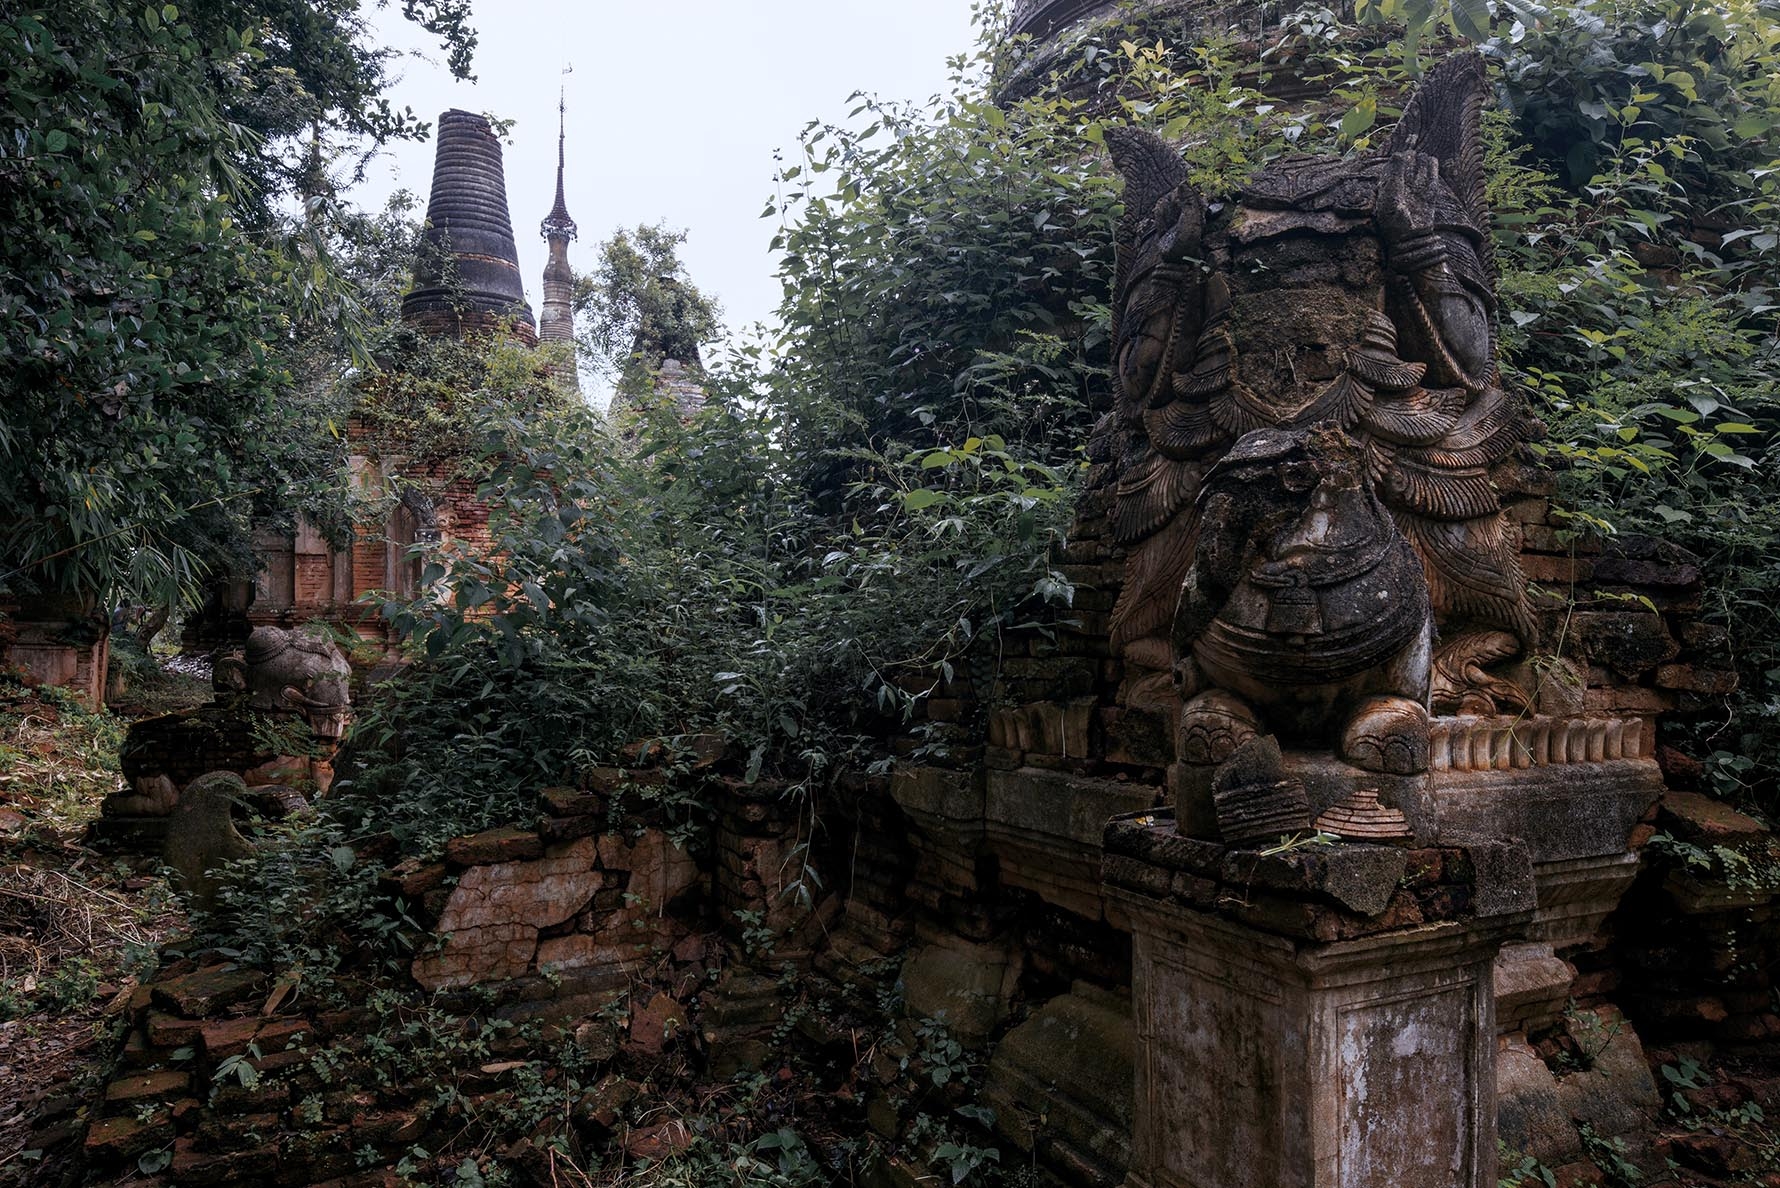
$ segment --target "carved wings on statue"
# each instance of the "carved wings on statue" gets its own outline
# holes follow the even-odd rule
[[[1421,560],[1443,640],[1436,666],[1435,708],[1478,695],[1480,665],[1523,651],[1537,635],[1518,561],[1518,536],[1506,520],[1490,473],[1534,428],[1515,395],[1502,388],[1496,361],[1494,263],[1484,199],[1480,131],[1485,82],[1481,58],[1464,55],[1448,59],[1424,80],[1381,153],[1357,160],[1303,157],[1278,161],[1227,201],[1208,206],[1173,148],[1141,129],[1108,129],[1107,143],[1125,182],[1126,213],[1118,224],[1113,323],[1115,410],[1096,432],[1114,473],[1113,534],[1129,551],[1125,583],[1113,616],[1114,644],[1131,660],[1155,668],[1199,529],[1196,501],[1205,473],[1244,433],[1332,423],[1364,444],[1367,480]],[[1493,700],[1515,700],[1519,692],[1498,679],[1482,691]]]

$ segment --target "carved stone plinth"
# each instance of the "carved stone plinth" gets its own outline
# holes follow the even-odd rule
[[[1372,865],[1381,847],[1340,845],[1286,856],[1303,877],[1296,884],[1275,858],[1229,852],[1215,890],[1205,894],[1206,844],[1176,837],[1170,820],[1158,817],[1114,822],[1108,827],[1108,895],[1132,925],[1137,1054],[1131,1188],[1494,1188],[1496,1178],[1494,961],[1500,946],[1523,930],[1533,906],[1531,871],[1523,852],[1511,847],[1412,850],[1407,870],[1381,890],[1370,916],[1350,906],[1361,901],[1338,871]]]
[[[1564,957],[1597,942],[1599,930],[1637,876],[1639,857],[1627,848],[1630,835],[1662,791],[1662,775],[1655,761],[1643,753],[1640,722],[1598,717],[1559,719],[1534,717],[1519,722],[1474,718],[1435,719],[1433,789],[1442,836],[1523,837],[1532,858],[1538,905],[1524,943],[1505,947],[1497,966],[1498,1022],[1503,1033],[1528,1032],[1556,1023],[1572,995],[1576,968]]]
[[[1465,770],[1436,769],[1432,786],[1441,836],[1524,837],[1537,864],[1624,854],[1629,834],[1662,791],[1662,773],[1652,758],[1624,756],[1565,763]]]

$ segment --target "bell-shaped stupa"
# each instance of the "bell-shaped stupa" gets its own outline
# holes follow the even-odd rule
[[[414,267],[414,282],[401,307],[404,321],[433,333],[452,334],[496,329],[509,319],[515,336],[531,345],[536,341],[536,325],[525,295],[506,193],[500,141],[485,117],[453,108],[439,119],[435,167],[425,229]]]

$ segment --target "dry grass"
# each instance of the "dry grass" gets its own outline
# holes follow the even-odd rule
[[[21,863],[0,868],[0,985],[19,988],[27,995],[61,970],[105,952],[150,952],[160,938],[151,922],[159,896],[153,895],[156,879],[125,879],[124,888],[137,883],[139,894],[119,893],[116,872],[93,875],[85,868],[89,858],[83,855],[65,869],[45,869]]]
[[[197,681],[158,682],[124,712],[90,713],[57,692],[32,690],[0,678],[0,1184],[31,1184],[49,1172],[33,1159],[29,1140],[46,1115],[66,1114],[65,1098],[83,1099],[97,1086],[115,1053],[116,1024],[139,977],[151,967],[160,941],[182,921],[175,902],[153,859],[115,859],[88,850],[81,841],[102,800],[122,783],[116,756],[130,718],[176,709],[208,695]]]

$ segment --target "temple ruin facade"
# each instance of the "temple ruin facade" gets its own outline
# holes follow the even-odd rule
[[[572,277],[566,251],[577,232],[564,198],[563,155],[566,125],[560,129],[555,204],[542,225],[551,250],[543,278],[542,322],[536,325],[527,302],[510,215],[500,140],[484,116],[454,109],[440,115],[430,200],[409,290],[401,306],[402,322],[426,335],[453,338],[500,333],[525,346],[556,342],[569,352],[568,364],[550,370],[557,382],[579,392],[573,359]],[[475,482],[450,461],[421,461],[383,454],[364,422],[356,417],[348,426],[349,470],[359,498],[391,509],[383,522],[358,524],[347,547],[337,548],[311,525],[299,519],[294,534],[265,533],[258,544],[264,564],[251,587],[239,586],[225,596],[233,603],[232,617],[239,625],[291,627],[319,619],[382,647],[389,643],[386,626],[365,597],[375,591],[405,598],[417,592],[419,565],[411,551],[416,544],[449,542],[471,552],[489,547],[488,509],[475,498]]]

